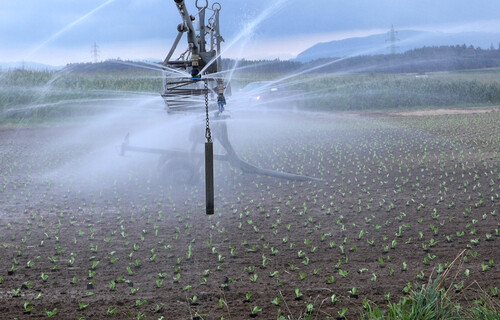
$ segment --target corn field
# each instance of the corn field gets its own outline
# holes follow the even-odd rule
[[[477,80],[477,74],[468,78],[466,74],[441,74],[429,77],[418,77],[414,75],[382,75],[378,74],[350,75],[307,74],[296,77],[289,77],[283,74],[266,75],[266,80],[274,80],[304,92],[305,100],[304,107],[310,110],[335,111],[363,110],[368,111],[430,107],[446,107],[490,105],[500,103],[500,83],[493,81],[486,82]],[[76,73],[64,69],[58,72],[44,71],[16,70],[4,72],[0,76],[0,120],[5,121],[22,118],[42,119],[92,115],[101,111],[88,107],[88,102],[119,97],[129,94],[136,95],[149,95],[162,93],[161,73],[148,71],[121,73]],[[232,82],[233,87],[243,86],[253,81],[261,80],[260,74],[248,74],[240,75],[236,73]]]

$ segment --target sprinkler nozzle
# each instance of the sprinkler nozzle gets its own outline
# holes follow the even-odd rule
[[[218,94],[218,98],[217,100],[219,108],[219,112],[222,113],[224,111],[224,107],[226,104],[226,100],[224,94],[220,93]]]
[[[195,83],[196,82],[202,79],[201,78],[199,67],[199,60],[200,58],[198,54],[194,54],[193,52],[192,57],[192,66],[191,73],[192,79]]]
[[[218,97],[217,101],[219,106],[219,110],[221,113],[224,109],[225,104],[226,106],[226,100],[224,95],[225,87],[223,82],[222,81],[218,81],[217,87],[218,93]]]
[[[218,97],[218,103],[219,109],[219,113],[222,113],[225,109],[226,102],[225,98],[223,94],[219,94]]]
[[[218,104],[221,105],[226,105],[226,100],[224,95],[222,94],[218,94]]]
[[[199,75],[199,69],[197,67],[193,67],[191,73],[192,79],[195,83],[196,82],[201,80],[201,75]]]

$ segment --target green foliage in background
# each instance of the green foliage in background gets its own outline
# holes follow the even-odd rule
[[[308,106],[316,106],[322,110],[383,110],[428,107],[486,105],[500,103],[500,83],[496,82],[485,83],[474,80],[455,80],[452,75],[446,79],[436,79],[416,76],[386,75],[358,75],[354,76],[320,77],[312,81],[305,81],[295,86],[307,92]]]
[[[92,73],[76,73],[64,69],[58,72],[48,71],[14,70],[8,71],[0,74],[0,120],[13,119],[13,120],[30,118],[40,120],[48,118],[56,118],[78,116],[86,116],[96,114],[104,110],[91,106],[92,101],[96,104],[111,99],[136,94],[148,94],[161,92],[162,86],[162,81],[159,73],[148,72],[120,73],[116,74]]]
[[[355,74],[339,75],[310,73],[291,77],[285,74],[267,74],[235,73],[232,83],[233,95],[237,95],[237,88],[254,81],[273,80],[286,87],[302,91],[305,97],[302,109],[318,111],[370,111],[417,108],[498,105],[500,101],[500,81],[480,81],[478,73],[443,73],[426,75],[384,74]],[[97,102],[133,95],[156,95],[162,92],[163,84],[160,71],[146,70],[119,72],[81,72],[67,68],[57,72],[47,71],[13,70],[0,73],[0,120],[24,118],[41,119],[91,115],[101,112],[103,108],[94,108],[95,105],[106,106]]]

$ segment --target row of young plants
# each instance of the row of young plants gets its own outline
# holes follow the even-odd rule
[[[467,129],[457,136],[435,135],[437,128],[446,132],[446,127],[433,126],[434,119],[386,120],[363,124],[361,120],[344,119],[342,124],[314,117],[314,126],[281,127],[264,140],[254,139],[240,154],[258,166],[320,176],[323,182],[294,182],[244,175],[236,171],[227,172],[218,167],[217,215],[199,223],[203,206],[202,187],[185,188],[186,194],[173,197],[173,191],[140,178],[140,172],[129,172],[128,184],[103,185],[101,180],[90,181],[91,188],[81,181],[40,179],[32,177],[51,157],[32,158],[30,153],[19,159],[19,164],[2,161],[2,206],[6,211],[0,227],[2,250],[1,268],[2,284],[9,291],[8,302],[18,308],[10,313],[22,318],[22,312],[49,317],[69,314],[88,318],[97,313],[100,317],[166,318],[172,311],[191,318],[286,317],[352,318],[361,315],[364,300],[387,301],[393,303],[425,284],[432,274],[445,275],[458,252],[465,248],[463,267],[450,289],[463,292],[471,282],[477,281],[489,296],[498,296],[497,257],[494,249],[498,241],[499,170],[494,153],[495,133],[483,144],[476,144]],[[64,294],[51,299],[62,287],[72,295],[64,305],[53,302],[65,298]],[[294,132],[296,138],[289,146],[277,143]],[[493,129],[494,122],[484,117],[483,125]]]

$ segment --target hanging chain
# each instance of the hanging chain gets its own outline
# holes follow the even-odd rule
[[[206,129],[205,136],[207,140],[207,142],[212,142],[211,132],[210,128],[209,117],[209,95],[208,84],[208,80],[204,80],[205,101],[206,117]]]

